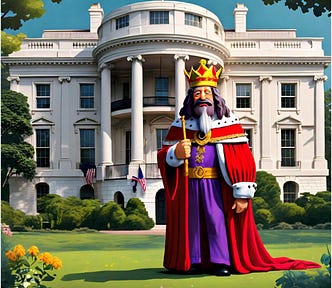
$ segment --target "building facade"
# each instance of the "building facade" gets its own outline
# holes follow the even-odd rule
[[[219,88],[229,107],[239,118],[246,131],[258,170],[263,170],[275,175],[282,191],[282,201],[293,202],[303,192],[315,193],[326,190],[327,162],[324,157],[324,70],[329,64],[329,57],[325,56],[322,47],[323,38],[298,38],[295,30],[247,30],[246,17],[248,10],[242,3],[234,8],[234,30],[226,30],[216,15],[202,7],[188,3],[171,1],[147,1],[124,6],[105,15],[99,4],[93,4],[90,9],[90,30],[45,30],[41,38],[25,39],[20,50],[2,60],[9,66],[11,89],[27,96],[31,110],[34,133],[28,140],[36,149],[37,176],[30,182],[18,176],[10,179],[10,206],[30,214],[36,214],[38,197],[48,193],[58,194],[64,197],[97,198],[102,202],[115,201],[125,206],[130,198],[137,197],[144,202],[150,216],[159,224],[164,224],[165,218],[163,186],[157,166],[157,152],[171,123],[178,115],[188,88],[183,71],[198,63],[199,59],[204,58],[223,68]],[[131,180],[136,175],[140,166],[147,181],[147,188],[145,192]],[[97,168],[93,186],[87,184],[84,175],[88,168]]]

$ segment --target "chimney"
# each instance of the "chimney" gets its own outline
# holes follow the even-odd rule
[[[234,13],[235,28],[235,32],[246,32],[246,15],[248,11],[248,8],[243,5],[245,4],[240,4],[238,3],[235,9],[233,15]]]
[[[101,24],[104,14],[104,12],[99,3],[94,3],[96,4],[92,4],[89,10],[88,9],[90,16],[90,32],[93,33],[97,33],[98,28]]]

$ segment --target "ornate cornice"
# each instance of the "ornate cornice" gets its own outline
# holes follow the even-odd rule
[[[232,57],[225,60],[225,64],[230,65],[255,65],[259,64],[264,65],[283,65],[287,64],[296,65],[323,65],[327,67],[331,62],[331,61],[330,57],[326,57],[322,56],[320,57],[249,57],[239,58],[241,57],[232,58]]]
[[[39,65],[94,65],[96,64],[93,58],[86,58],[82,59],[78,58],[67,58],[63,59],[55,58],[42,58],[22,57],[2,57],[2,62],[9,66],[16,65],[26,66]]]
[[[123,38],[110,40],[102,43],[95,48],[93,52],[93,56],[97,59],[106,53],[115,49],[123,48],[123,47],[151,44],[175,44],[189,46],[199,47],[203,47],[208,49],[226,58],[230,56],[228,49],[223,45],[217,42],[210,41],[203,38],[193,37],[180,36],[160,35],[141,35]]]

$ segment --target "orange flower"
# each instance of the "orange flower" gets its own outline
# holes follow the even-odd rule
[[[15,246],[13,250],[15,254],[19,257],[23,257],[25,254],[25,248],[21,245],[19,244]]]
[[[8,250],[5,255],[6,255],[6,256],[9,260],[14,262],[18,260],[16,259],[18,259],[16,254],[11,250]]]
[[[39,250],[37,246],[31,246],[28,250],[28,252],[31,256],[36,257],[37,257],[38,253],[39,255]]]
[[[61,269],[62,267],[62,261],[57,257],[53,257],[52,266],[56,269]]]
[[[52,264],[53,258],[53,257],[50,253],[46,252],[44,253],[42,253],[39,257],[39,259],[47,265]]]

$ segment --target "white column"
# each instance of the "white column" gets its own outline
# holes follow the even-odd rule
[[[10,90],[17,92],[19,92],[19,84],[20,80],[19,76],[11,76],[7,77],[7,79],[10,83]]]
[[[271,135],[272,131],[271,122],[271,104],[270,89],[269,85],[272,80],[272,76],[262,76],[258,79],[262,82],[261,95],[261,137],[260,135],[261,141],[261,149],[260,168],[268,170],[273,168],[273,165],[271,155]]]
[[[111,73],[109,65],[104,64],[100,67],[101,71],[101,129],[100,134],[101,132],[100,143],[100,164],[103,166],[112,165],[112,151],[111,128]]]
[[[184,99],[185,99],[186,93],[186,81],[184,72],[185,68],[185,60],[189,60],[189,56],[187,55],[176,55],[174,56],[175,62],[175,102],[176,100],[175,107],[175,118],[179,117],[179,113],[181,108],[182,108]]]
[[[70,114],[69,105],[70,102],[68,98],[70,94],[69,93],[69,84],[72,79],[68,76],[58,76],[58,80],[61,86],[60,91],[61,91],[60,108],[61,106],[60,119],[60,125],[61,129],[60,138],[60,150],[59,169],[65,170],[67,169],[71,169],[70,152],[70,129],[68,118]]]
[[[327,79],[327,76],[323,75],[319,76],[314,76],[314,81],[316,82],[315,91],[315,135],[315,146],[314,169],[327,169],[327,162],[325,159],[325,151],[324,147],[325,143],[325,133],[324,128],[325,130],[324,101],[324,83]]]
[[[127,60],[132,62],[132,79],[131,108],[132,112],[131,125],[131,163],[144,163],[144,149],[143,126],[143,71],[142,62],[144,62],[143,56],[139,55],[135,57],[127,57]]]

